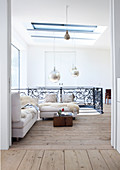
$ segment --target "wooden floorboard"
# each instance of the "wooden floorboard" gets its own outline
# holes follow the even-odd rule
[[[105,105],[104,110],[104,114],[95,116],[79,116],[74,122],[73,127],[68,127],[54,128],[52,124],[52,120],[40,121],[35,124],[27,134],[24,139],[20,140],[20,142],[14,142],[12,147],[7,151],[2,151],[0,157],[1,155],[1,160],[2,166],[1,170],[84,170],[120,170],[120,154],[110,146],[110,135],[111,131],[110,124],[110,105]]]
[[[19,167],[18,166],[18,170],[39,170],[40,164],[41,166],[41,162],[43,155],[43,151],[35,150],[27,150],[26,154],[25,154],[24,158],[21,163]]]
[[[99,150],[88,150],[88,153],[89,157],[93,170],[109,170],[109,169],[106,163],[101,154]]]
[[[26,152],[26,150],[9,150],[5,151],[2,151],[1,160],[1,169],[4,170],[16,170],[18,168],[24,157]]]
[[[102,150],[100,151],[106,162],[110,170],[120,170],[120,155],[117,151],[113,150],[108,150],[104,151],[106,150]]]
[[[64,151],[60,150],[59,151],[57,150],[50,151],[46,150],[44,154],[43,160],[41,165],[40,170],[64,170]]]
[[[20,150],[18,149],[17,151],[15,150],[2,151],[2,169],[0,170],[84,170],[112,170],[120,170],[120,154],[115,150]]]
[[[88,170],[92,170],[92,167],[87,154],[86,150],[66,150],[65,153],[65,170],[84,170],[82,169]]]
[[[34,145],[36,149],[87,149],[112,149],[111,144],[110,146],[111,134],[111,126],[110,105],[105,105],[104,110],[104,114],[96,115],[81,115],[76,118],[77,119],[73,121],[73,127],[53,127],[53,120],[46,120],[42,121],[42,120],[36,122],[29,132],[28,132],[26,136],[18,142],[14,142],[12,148],[13,149],[18,149],[16,148],[23,149],[34,149]]]

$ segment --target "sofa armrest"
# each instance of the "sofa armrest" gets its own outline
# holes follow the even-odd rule
[[[21,108],[20,97],[20,93],[18,92],[16,93],[12,93],[11,96],[11,106],[12,120],[14,122],[19,122],[21,118]]]

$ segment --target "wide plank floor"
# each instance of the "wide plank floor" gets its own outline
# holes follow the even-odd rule
[[[1,158],[1,170],[84,170],[120,170],[120,154],[110,146],[110,132],[111,134],[110,125],[110,105],[104,105],[104,114],[95,116],[79,116],[74,122],[74,126],[72,127],[54,128],[52,124],[52,120],[42,121],[37,122],[28,133],[24,139],[20,140],[20,142],[14,142],[12,147],[7,151],[2,151],[0,156]]]
[[[120,155],[117,151],[113,150],[16,150],[11,150],[7,151],[2,151],[2,165],[1,170],[84,170],[120,170]]]
[[[73,122],[73,127],[53,127],[53,120],[46,120],[42,121],[42,120],[36,122],[32,128],[30,130],[25,137],[18,142],[14,142],[12,148],[10,149],[65,149],[112,149],[112,148],[110,144],[111,136],[111,126],[110,105],[105,105],[104,108],[104,114],[96,115],[79,115]]]

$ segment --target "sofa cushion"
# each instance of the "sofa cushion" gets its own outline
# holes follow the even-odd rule
[[[12,128],[21,128],[25,127],[27,123],[29,123],[32,119],[32,114],[26,114],[26,117],[24,118],[20,118],[22,119],[18,122],[13,122],[12,124]]]
[[[53,118],[55,113],[57,112],[52,112],[48,111],[50,112],[40,112],[40,117],[43,118]]]
[[[12,137],[14,137],[23,138],[33,125],[36,121],[37,119],[37,113],[34,118],[29,121],[26,125],[27,126],[25,126],[22,128],[12,128]]]
[[[31,96],[21,96],[20,98],[21,104],[21,108],[25,106],[27,104],[31,104],[35,106],[38,106],[38,99],[30,97]]]
[[[52,93],[50,94],[46,94],[45,98],[45,102],[53,102],[51,103],[57,102],[57,98],[56,94]]]
[[[29,108],[21,109],[21,118],[26,116],[22,116],[24,115],[31,114],[32,115],[32,119],[37,113],[37,110],[33,107],[31,108]]]
[[[21,117],[21,110],[20,97],[20,93],[18,92],[14,92],[16,93],[11,93],[11,107],[12,121],[15,122],[19,122]]]
[[[65,103],[73,102],[74,101],[74,97],[73,94],[63,94],[62,97],[62,102]]]
[[[46,106],[42,106],[40,109],[41,112],[57,112],[61,109],[63,108],[63,107],[57,108],[58,107]],[[64,107],[64,111],[66,112],[69,111],[68,107]]]
[[[68,111],[72,112],[77,111],[78,114],[79,112],[79,106],[77,104],[71,103],[41,103],[43,104],[39,104],[39,110],[45,112],[46,112],[47,109],[47,112],[49,108],[50,110],[48,111],[54,111],[52,112],[56,111],[55,112],[59,110],[60,109],[64,108],[66,112],[67,111]]]

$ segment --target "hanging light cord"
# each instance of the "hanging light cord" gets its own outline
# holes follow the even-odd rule
[[[75,68],[76,66],[76,46],[75,39],[73,39],[74,43],[75,56]]]
[[[68,19],[68,7],[70,6],[66,5],[66,25],[67,27]]]
[[[76,66],[76,42],[75,44],[75,68]]]
[[[54,57],[54,69],[55,67],[55,35],[54,37],[54,41],[53,45]]]

